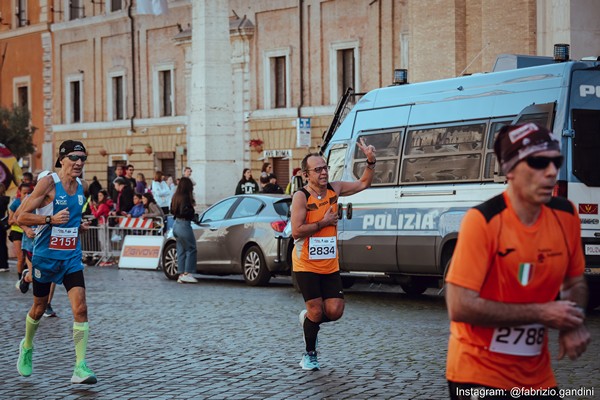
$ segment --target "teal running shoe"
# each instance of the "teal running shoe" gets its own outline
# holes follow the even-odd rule
[[[32,373],[32,357],[33,347],[29,349],[24,348],[24,341],[25,341],[24,337],[20,343],[19,350],[19,355],[17,363],[17,369],[20,375],[24,377],[29,377]]]
[[[86,362],[82,361],[75,366],[72,378],[71,379],[71,383],[76,384],[93,384],[97,383],[97,379],[93,371],[87,367]]]
[[[316,371],[320,369],[320,366],[317,357],[317,353],[316,351],[313,351],[305,353],[304,354],[299,364],[302,368],[304,370]]]

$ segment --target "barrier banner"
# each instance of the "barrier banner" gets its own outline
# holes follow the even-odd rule
[[[164,242],[164,236],[147,236],[127,235],[124,240],[119,261],[118,268],[141,269],[147,269],[156,270],[158,267],[161,253]]]

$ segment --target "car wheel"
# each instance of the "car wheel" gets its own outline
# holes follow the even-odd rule
[[[403,291],[410,296],[417,296],[422,294],[426,291],[427,287],[426,282],[415,277],[411,277],[410,281],[403,283],[399,283]]]
[[[271,275],[266,266],[264,256],[258,246],[253,245],[246,250],[242,259],[243,275],[246,283],[251,286],[264,286],[270,281]]]
[[[176,242],[172,241],[167,243],[163,249],[162,258],[162,265],[163,271],[165,275],[168,279],[173,280],[177,279],[178,275],[177,255],[176,246]]]

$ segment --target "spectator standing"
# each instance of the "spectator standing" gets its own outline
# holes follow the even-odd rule
[[[30,172],[24,172],[22,178],[20,185],[21,184],[25,184],[30,185],[32,191],[34,186],[33,178],[33,174]],[[21,198],[21,194],[20,191],[17,191],[16,196],[16,198]]]
[[[5,195],[6,191],[6,186],[2,183],[0,183],[0,272],[9,272],[8,257],[7,239],[8,217],[7,213],[10,200],[10,198]]]
[[[125,176],[124,176],[130,184],[131,186],[132,191],[135,192],[137,183],[136,178],[134,178],[133,174],[135,170],[134,166],[130,164],[125,167]]]
[[[163,175],[162,171],[156,171],[154,177],[151,188],[151,192],[155,199],[157,204],[162,208],[164,214],[169,214],[169,205],[170,207],[169,199],[171,196],[171,192],[169,187],[163,179]]]
[[[236,186],[235,195],[244,194],[251,194],[259,192],[259,186],[255,180],[253,179],[251,170],[248,168],[244,168],[243,171],[242,177]]]
[[[14,216],[15,213],[21,204],[23,199],[32,191],[32,186],[28,183],[20,183],[17,195],[14,201],[9,205],[8,222],[10,225],[9,239],[13,244],[17,259],[17,268],[18,278],[20,281],[25,263],[22,250],[22,245],[23,229],[18,224]]]
[[[259,180],[261,191],[265,185],[269,183],[269,176],[272,172],[272,165],[268,162],[264,162],[261,168],[261,172]]]
[[[106,224],[111,211],[113,206],[113,203],[109,195],[107,190],[101,189],[98,193],[98,197],[97,201],[92,201],[90,208],[92,213],[98,222],[98,227]],[[106,254],[107,246],[107,237],[103,234],[98,234],[98,240],[100,245],[100,249],[102,254]],[[104,266],[112,265],[112,263],[107,261],[101,261],[99,265]]]
[[[145,208],[144,204],[142,200],[143,196],[141,193],[135,193],[133,197],[133,202],[134,206],[132,208],[129,212],[128,216],[130,217],[137,218],[142,216],[145,212]]]
[[[92,198],[92,200],[97,201],[98,199],[98,194],[102,187],[96,176],[93,176],[92,181],[89,186],[89,193]]]
[[[286,194],[292,195],[297,191],[301,189],[304,185],[304,181],[302,177],[302,172],[301,168],[294,168],[293,171],[292,176],[289,183],[288,184],[285,191]]]
[[[117,196],[115,210],[110,215],[117,216],[126,216],[129,211],[133,208],[133,190],[131,187],[130,182],[123,177],[119,177],[114,180],[114,185],[117,191]]]
[[[277,179],[276,175],[272,174],[270,174],[268,178],[270,182],[266,184],[263,188],[263,193],[279,194],[283,194],[284,192],[282,188],[277,184]]]
[[[196,182],[192,179],[191,175],[192,173],[192,169],[188,166],[187,165],[184,169],[183,177],[189,178],[192,183],[194,187],[196,184]]]
[[[522,125],[508,125],[501,128],[494,143],[494,152],[508,183],[504,192],[469,210],[462,221],[456,246],[446,279],[446,299],[450,323],[450,337],[448,346],[446,375],[452,400],[473,399],[465,394],[475,389],[481,392],[503,389],[505,394],[492,397],[502,400],[512,399],[513,388],[525,388],[541,393],[531,396],[521,396],[522,399],[558,399],[557,383],[552,370],[548,345],[550,327],[558,330],[558,360],[566,355],[574,361],[585,351],[590,340],[590,334],[584,324],[588,292],[584,275],[585,261],[581,244],[580,221],[576,206],[566,199],[551,196],[563,161],[559,142],[546,128],[530,123]],[[552,388],[556,393],[542,394]]]
[[[141,194],[146,193],[147,189],[147,185],[145,177],[143,173],[138,173],[136,176],[136,180],[135,193],[137,193]]]
[[[196,283],[198,280],[191,275],[196,272],[196,241],[191,224],[195,214],[195,201],[193,195],[193,182],[188,178],[181,178],[171,203],[171,210],[175,218],[175,222],[173,228],[173,234],[176,239],[176,243],[179,275],[177,283]]]

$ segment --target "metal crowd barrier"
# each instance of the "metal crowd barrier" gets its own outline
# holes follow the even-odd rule
[[[83,255],[84,259],[88,265],[99,264],[119,257],[121,252],[125,236],[129,235],[148,236],[156,236],[163,235],[165,231],[165,220],[161,217],[146,218],[118,217],[108,217],[107,223],[96,226],[90,226],[86,232],[82,232],[80,237]]]

